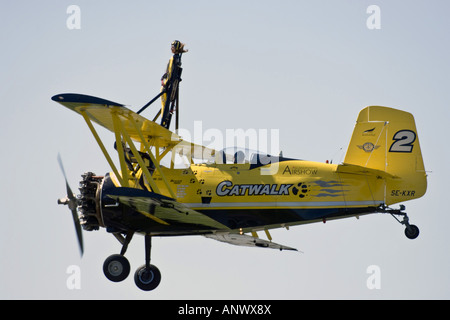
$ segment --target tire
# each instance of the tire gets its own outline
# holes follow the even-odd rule
[[[142,290],[146,291],[150,291],[155,289],[159,284],[161,280],[161,274],[159,270],[156,266],[152,265],[147,269],[145,264],[136,270],[134,277],[135,282],[136,286]]]
[[[125,280],[128,276],[130,272],[130,264],[128,260],[123,256],[119,254],[115,254],[108,257],[105,261],[103,265],[103,271],[106,277],[111,281],[115,282],[119,282]]]
[[[417,226],[413,225],[410,225],[405,228],[405,234],[408,239],[416,239],[419,235],[419,228]]]

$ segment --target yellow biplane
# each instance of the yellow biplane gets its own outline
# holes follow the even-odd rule
[[[137,286],[143,290],[154,290],[162,279],[159,270],[150,263],[151,237],[198,235],[232,244],[283,250],[297,250],[274,242],[268,230],[276,228],[288,228],[296,225],[364,215],[372,213],[389,213],[405,226],[405,235],[412,240],[418,236],[420,230],[410,223],[403,204],[399,209],[390,208],[393,204],[421,197],[425,194],[427,181],[414,119],[410,113],[382,106],[370,106],[360,111],[343,164],[320,163],[258,153],[248,154],[230,154],[187,142],[164,126],[148,119],[118,103],[90,96],[77,94],[57,94],[52,99],[82,116],[102,151],[112,171],[102,176],[89,172],[82,175],[79,196],[73,195],[66,178],[67,196],[57,202],[68,205],[72,212],[81,249],[83,253],[82,229],[92,231],[103,227],[120,241],[122,248],[119,254],[110,255],[104,263],[103,270],[108,279],[115,282],[122,281],[129,275],[130,265],[124,255],[134,234],[143,234],[145,239],[145,264],[136,271],[134,278]],[[96,131],[94,123],[114,132],[119,167],[116,166]],[[187,158],[187,167],[179,168],[174,165],[174,156]],[[195,162],[195,158],[215,159],[202,163]],[[259,237],[257,232],[264,232],[267,240]],[[163,158],[171,160],[165,166],[161,162]]]

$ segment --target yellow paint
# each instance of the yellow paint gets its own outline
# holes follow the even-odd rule
[[[170,225],[170,224],[163,220],[147,212],[141,210],[137,210],[138,212],[147,217],[161,224],[166,225]]]
[[[141,140],[141,145],[144,146],[143,150],[145,150],[150,157],[157,171],[158,171],[162,178],[166,186],[166,187],[170,194],[172,198],[176,199],[175,193],[174,193],[165,176],[159,164],[159,161],[157,161],[150,149],[150,147],[147,142],[138,126],[137,125],[134,121],[130,121],[134,124],[136,130],[138,133]]]
[[[121,134],[122,130],[121,129],[121,122],[116,113],[112,113],[112,117],[114,125],[114,130],[116,141],[116,146],[119,158],[121,169],[122,180],[124,184],[122,185],[125,187],[129,187],[129,181],[128,168],[125,161],[125,156],[123,147],[122,143]]]
[[[266,235],[269,241],[272,241],[272,238],[268,230],[266,229],[264,229]]]
[[[121,122],[119,122],[119,127],[122,132],[122,134],[127,143],[131,150],[145,176],[151,187],[153,192],[158,193],[160,193],[159,188],[155,183],[148,169],[139,153],[136,148],[133,142],[130,138],[127,132],[124,130]]]

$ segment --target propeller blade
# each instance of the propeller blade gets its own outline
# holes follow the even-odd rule
[[[58,204],[63,204],[68,205],[72,213],[72,216],[77,236],[81,255],[82,256],[84,252],[84,247],[83,242],[82,231],[80,221],[77,212],[77,200],[70,187],[68,183],[67,177],[64,168],[60,154],[59,153],[57,158],[59,165],[65,179],[66,184],[67,198],[58,200]]]
[[[65,172],[61,157],[59,153],[58,152],[58,157],[57,157],[59,165],[65,179],[66,185],[67,196],[69,199],[70,200],[76,200],[74,195],[68,183],[67,177]]]
[[[83,256],[84,250],[83,240],[82,233],[81,225],[78,216],[77,211],[76,209],[72,209],[72,215],[78,240],[81,256]]]

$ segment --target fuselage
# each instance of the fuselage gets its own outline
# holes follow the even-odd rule
[[[276,162],[266,165],[260,163],[194,164],[187,168],[179,169],[162,168],[162,172],[176,196],[177,201],[192,209],[202,213],[230,228],[245,232],[289,226],[371,213],[385,201],[385,180],[370,176],[337,172],[338,165],[316,162],[281,158]],[[206,233],[211,230],[196,229],[192,226],[168,226],[147,218],[135,219],[139,215],[128,208],[125,210],[121,204],[114,208],[114,203],[103,201],[101,207],[103,219],[107,223],[109,216],[117,215],[120,210],[124,216],[134,216],[133,220],[121,218],[121,222],[128,220],[134,224],[125,226],[144,232],[163,235]],[[169,196],[169,192],[163,178],[159,172],[155,171],[152,176],[162,195]],[[138,171],[131,187],[149,187],[144,178]],[[109,182],[102,188],[120,187],[113,174],[108,174]],[[107,189],[102,197],[107,196]]]

